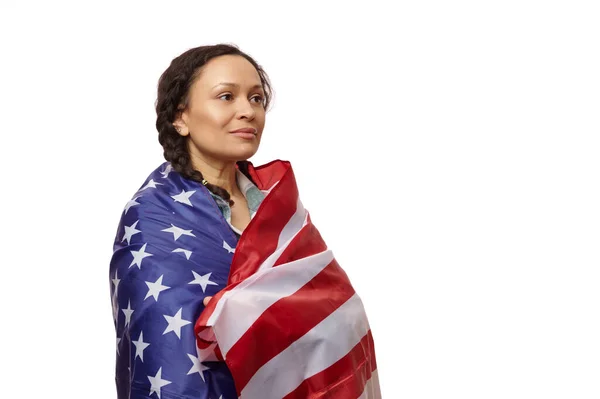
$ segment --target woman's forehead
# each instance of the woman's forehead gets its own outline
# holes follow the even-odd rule
[[[198,86],[205,90],[211,90],[219,88],[253,89],[262,87],[259,75],[253,65],[244,58],[239,56],[222,56],[209,61],[205,66],[196,82]]]

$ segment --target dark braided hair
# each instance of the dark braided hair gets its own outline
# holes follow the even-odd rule
[[[163,154],[165,159],[170,162],[174,170],[178,172],[185,178],[202,183],[204,179],[201,172],[193,168],[187,144],[188,137],[181,136],[176,130],[173,124],[180,110],[179,105],[187,106],[189,99],[189,90],[205,64],[213,58],[224,55],[238,55],[244,57],[254,66],[258,73],[265,93],[263,105],[266,111],[271,101],[272,90],[268,77],[260,65],[236,46],[228,44],[218,44],[197,47],[188,50],[172,60],[169,66],[162,74],[158,82],[157,98],[155,105],[157,115],[156,126],[159,134],[158,139],[163,148]],[[231,207],[234,203],[229,192],[221,187],[207,182],[205,186],[213,193],[228,201]],[[236,162],[240,171],[251,180],[252,179],[248,172],[248,160]]]

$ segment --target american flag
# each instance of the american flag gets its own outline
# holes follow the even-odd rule
[[[325,398],[355,399],[380,398],[373,339],[363,306],[347,277],[322,239],[301,202],[291,164],[286,161],[277,160],[258,167],[249,164],[249,172],[257,186],[267,194],[253,218],[238,241],[207,189],[196,182],[185,179],[165,163],[154,171],[125,207],[116,236],[110,267],[112,301],[117,340],[116,384],[119,398],[212,398],[216,399]],[[214,296],[206,308],[201,301],[207,296]]]

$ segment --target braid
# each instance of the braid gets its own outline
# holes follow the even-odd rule
[[[187,145],[187,138],[178,134],[172,124],[159,116],[157,123],[157,128],[159,131],[159,141],[163,148],[163,154],[165,159],[170,162],[174,170],[181,174],[185,178],[204,184],[208,190],[226,200],[230,206],[235,205],[228,191],[219,186],[206,182],[201,172],[193,168]],[[159,119],[162,126],[162,128],[159,128]]]
[[[208,190],[226,200],[230,206],[235,205],[229,192],[221,187],[207,182],[200,171],[194,169],[190,156],[188,146],[188,137],[181,136],[176,130],[172,123],[176,120],[181,105],[186,106],[188,102],[188,94],[190,88],[203,65],[212,58],[222,55],[231,54],[241,55],[253,64],[259,73],[265,94],[266,100],[264,104],[266,109],[269,105],[271,94],[270,82],[261,67],[249,56],[242,52],[235,45],[220,44],[212,46],[203,46],[190,49],[171,61],[170,65],[162,74],[158,83],[158,93],[155,105],[157,115],[156,128],[159,134],[158,139],[163,148],[163,154],[165,159],[170,162],[174,170],[181,174],[184,178],[204,184]],[[238,161],[239,170],[252,181],[248,171],[248,161]]]

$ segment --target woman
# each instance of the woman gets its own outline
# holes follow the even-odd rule
[[[222,44],[191,49],[174,59],[159,80],[156,125],[166,161],[153,171],[125,207],[116,236],[110,268],[112,302],[117,339],[116,384],[119,398],[304,398],[308,397],[377,398],[379,391],[372,338],[362,304],[343,272],[322,240],[301,203],[290,163],[279,160],[257,167],[247,160],[258,151],[272,90],[265,72],[253,59],[234,46]]]

